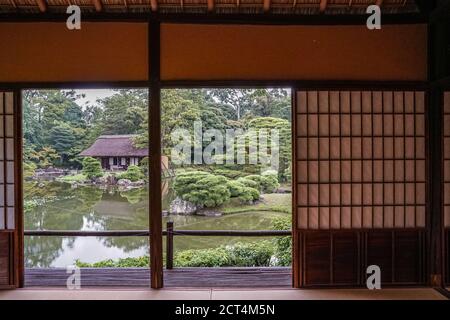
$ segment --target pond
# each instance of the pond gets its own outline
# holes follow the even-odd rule
[[[92,186],[84,186],[73,188],[68,183],[51,182],[43,184],[32,182],[26,182],[24,187],[25,201],[25,230],[145,230],[149,228],[148,211],[148,188],[142,188],[125,191],[120,191],[116,188],[103,189]],[[65,267],[73,264],[77,260],[90,263],[103,260],[148,255],[149,246],[147,237],[41,237],[34,236],[25,238],[25,261],[26,267]],[[249,211],[251,212],[229,214],[218,217],[192,216],[172,216],[164,217],[163,221],[164,225],[169,219],[173,221],[175,229],[194,230],[264,230],[271,229],[273,217],[286,216],[286,213],[266,211]],[[205,248],[214,247],[239,241],[255,241],[255,238],[226,237],[202,237],[180,236],[175,238],[174,243],[175,251],[180,250]],[[169,188],[163,198],[163,209],[167,209],[173,196]]]

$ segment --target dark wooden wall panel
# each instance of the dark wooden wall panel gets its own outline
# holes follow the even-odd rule
[[[392,282],[392,269],[393,265],[392,256],[393,246],[392,242],[393,240],[391,231],[381,232],[371,232],[366,234],[366,267],[370,265],[376,265],[380,267],[381,271],[381,279],[382,283],[387,283]]]
[[[347,286],[354,287],[365,286],[367,277],[366,270],[369,265],[376,265],[380,267],[382,285],[425,285],[424,247],[425,243],[424,230],[381,230],[321,231],[298,231],[298,238],[303,240],[303,248],[298,248],[299,256],[303,256],[304,263],[301,267],[299,276],[301,286],[312,287],[335,286],[333,287]]]
[[[0,286],[9,286],[10,282],[9,273],[10,275],[10,237],[9,233],[4,233],[0,232]]]
[[[422,252],[420,235],[413,231],[407,231],[395,234],[395,242],[394,249],[395,247],[394,262],[395,266],[394,273],[394,281],[397,283],[416,283],[422,279],[421,275],[421,271],[423,267],[421,254]]]
[[[331,248],[330,233],[310,233],[305,235],[304,247],[305,253],[305,277],[306,284],[311,285],[330,283],[331,280],[330,275],[331,266],[330,255]]]
[[[445,277],[445,281],[447,285],[450,285],[450,256],[449,252],[450,246],[450,229],[446,229],[445,232],[445,244],[446,248],[445,253],[445,258],[446,266],[445,270],[446,272]]]
[[[359,267],[360,262],[359,251],[360,244],[359,243],[359,234],[352,232],[346,232],[342,233],[333,234],[333,242],[332,240],[333,248],[332,256],[333,270],[333,282],[337,284],[341,284],[358,285],[359,277],[360,272]]]

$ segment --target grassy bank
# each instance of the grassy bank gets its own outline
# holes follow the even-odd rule
[[[239,200],[235,199],[224,205],[217,208],[217,210],[225,214],[241,213],[245,212],[256,211],[265,211],[280,212],[290,214],[292,211],[292,194],[283,194],[273,193],[271,194],[263,194],[263,200],[255,204],[242,204]]]

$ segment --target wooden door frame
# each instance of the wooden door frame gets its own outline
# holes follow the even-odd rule
[[[160,94],[162,89],[177,88],[183,89],[194,88],[245,88],[282,87],[291,89],[292,143],[292,158],[296,152],[295,126],[296,122],[295,112],[296,102],[296,91],[301,90],[360,90],[370,88],[374,88],[378,90],[425,90],[428,86],[423,82],[392,82],[386,83],[382,82],[350,81],[284,81],[251,80],[197,81],[156,81],[151,82],[156,85],[150,87],[147,82],[93,82],[85,83],[81,82],[59,83],[33,83],[15,84],[15,89],[17,100],[17,104],[21,111],[21,91],[28,89],[56,89],[83,88],[87,89],[98,88],[122,88],[126,87],[143,88],[150,88],[149,111],[150,117],[159,121],[151,121],[151,136],[160,141],[160,103]],[[151,274],[151,288],[163,288],[162,233],[162,221],[157,213],[161,211],[156,208],[161,206],[161,196],[155,191],[154,197],[150,199],[149,214],[152,227],[150,240],[154,250],[151,254]],[[300,266],[296,263],[299,261],[298,250],[301,246],[296,227],[296,207],[297,199],[295,179],[296,175],[295,168],[293,164],[292,199],[292,271],[293,287],[300,287],[301,280],[299,274]],[[18,276],[19,280],[19,286],[23,287],[24,281],[23,252],[23,203],[19,201],[21,205],[18,220],[21,229],[18,240],[19,262]],[[156,160],[157,165],[150,168],[150,178],[153,182],[152,187],[156,189],[160,184],[155,182],[161,180],[160,165]],[[20,112],[18,118],[17,129],[22,127],[22,117]],[[22,146],[17,145],[20,156],[22,156]],[[148,145],[154,145],[156,141],[151,140]],[[22,192],[17,195],[23,198]],[[157,118],[156,110],[159,110]],[[158,150],[154,147],[149,149]],[[152,155],[158,159],[157,155]],[[6,84],[0,85],[1,88]],[[18,170],[16,174],[20,175]]]
[[[430,124],[430,115],[434,109],[430,106],[435,106],[436,102],[429,99],[435,89],[426,82],[388,82],[384,83],[376,82],[372,83],[368,82],[328,82],[312,83],[303,86],[303,81],[294,88],[295,92],[302,91],[318,91],[322,90],[355,91],[367,90],[374,91],[421,91],[425,93],[425,105],[426,167],[426,223],[425,228],[420,229],[424,231],[425,238],[423,252],[423,270],[425,277],[423,283],[433,286],[440,286],[441,284],[433,283],[433,270],[440,272],[441,259],[442,255],[440,247],[435,244],[440,243],[440,239],[443,235],[436,226],[432,227],[432,223],[440,223],[442,212],[441,210],[432,210],[432,204],[436,202],[436,198],[432,198],[435,191],[436,185],[442,181],[440,174],[436,169],[440,165],[433,165],[431,155],[436,156],[436,143],[433,143],[431,133],[434,130],[441,130],[433,124]],[[293,195],[293,259],[292,263],[293,269],[293,286],[297,288],[302,287],[303,282],[303,251],[302,254],[295,251],[304,250],[303,235],[305,232],[296,229],[297,224],[296,206],[297,198],[297,194]],[[390,231],[395,232],[403,229],[356,229],[352,231],[366,233],[372,231]],[[295,141],[295,131],[296,125],[293,121],[293,162],[293,165],[296,161],[295,156],[297,149]],[[295,171],[295,166],[293,166],[293,191],[297,183],[294,181],[297,177]],[[433,164],[438,164],[436,160],[441,158],[436,158]],[[442,205],[438,201],[437,206]],[[307,234],[314,231],[306,231]],[[328,230],[332,233],[336,231]],[[441,118],[438,116],[437,121]]]
[[[255,79],[217,80],[195,80],[191,79],[177,80],[161,80],[160,65],[160,25],[163,21],[159,19],[144,20],[148,25],[148,69],[149,80],[140,81],[102,81],[35,82],[8,82],[0,83],[0,88],[20,92],[25,89],[53,88],[51,89],[80,88],[90,89],[99,88],[122,88],[126,87],[141,88],[146,88],[150,91],[149,108],[149,131],[150,135],[149,150],[157,150],[156,153],[150,154],[151,164],[149,171],[152,190],[156,191],[149,194],[150,235],[150,248],[151,288],[163,288],[162,234],[161,204],[161,173],[160,164],[161,144],[160,137],[161,89],[168,88],[186,88],[207,87],[211,88],[282,87],[291,88],[292,102],[291,112],[295,113],[296,92],[300,89],[327,90],[358,90],[370,88],[372,90],[429,90],[429,81],[338,81],[294,80],[277,79],[269,80]],[[294,209],[297,201],[295,182],[295,166],[293,165],[293,179],[292,186],[293,190],[292,203],[293,244],[292,249],[293,261],[292,267],[294,288],[300,286],[299,270],[297,249],[301,246],[297,233],[296,217]],[[23,234],[22,230],[19,252],[21,251],[19,273],[19,282],[23,287]],[[297,150],[294,132],[292,131],[293,158]],[[19,213],[21,226],[23,230],[23,206]],[[193,23],[217,23],[217,21],[189,21]],[[257,25],[262,24],[268,24],[259,20],[248,23]],[[292,116],[292,128],[295,129],[295,116]],[[168,19],[166,23],[175,22]]]

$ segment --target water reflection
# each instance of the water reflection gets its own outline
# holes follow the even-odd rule
[[[149,229],[148,208],[148,188],[142,188],[123,191],[116,188],[109,188],[103,189],[91,186],[72,188],[69,184],[54,182],[49,182],[44,185],[28,182],[25,185],[25,230],[145,230]],[[104,260],[147,255],[149,251],[148,237],[40,237],[34,236],[25,238],[25,263],[27,267],[64,267],[73,263],[77,259],[90,263]],[[189,216],[176,216],[164,217],[163,221],[164,225],[169,219],[173,221],[176,229],[202,230],[206,229],[217,230],[223,229],[228,230],[236,229],[255,230],[269,229],[273,218],[284,214],[272,212],[250,212],[217,217]],[[191,249],[213,247],[238,241],[255,241],[248,238],[214,237],[181,237],[175,237],[175,250]],[[163,210],[167,208],[173,196],[169,190],[163,198]]]

